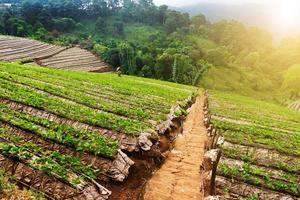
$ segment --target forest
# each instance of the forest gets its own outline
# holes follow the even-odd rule
[[[298,84],[300,71],[298,64],[300,58],[297,51],[300,47],[300,38],[292,38],[286,39],[277,44],[273,40],[271,34],[264,30],[254,27],[248,27],[237,21],[226,21],[210,22],[202,15],[190,16],[186,13],[182,13],[170,9],[166,6],[156,6],[152,0],[76,0],[72,1],[66,0],[2,0],[0,9],[0,34],[27,37],[50,43],[68,46],[78,45],[99,55],[109,64],[115,68],[121,67],[123,73],[187,84],[196,86],[201,85],[209,88],[235,91],[244,94],[266,97],[271,91],[273,94],[284,93],[287,99],[299,99],[300,88]]]

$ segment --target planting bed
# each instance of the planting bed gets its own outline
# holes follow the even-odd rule
[[[68,48],[55,45],[52,45],[29,39],[15,37],[5,36],[0,36],[0,60],[5,61],[18,61],[23,62],[29,65],[38,65],[46,67],[55,68],[65,69],[79,71],[83,71],[104,72],[110,70],[108,66],[96,56],[89,52],[83,49],[76,47]]]
[[[4,200],[5,199],[35,199],[44,200],[45,198],[37,192],[31,191],[33,190],[22,189],[17,186],[12,180],[10,176],[2,170],[0,168],[0,199]]]
[[[300,199],[300,113],[274,104],[255,100],[250,98],[219,92],[211,92],[210,105],[210,109],[213,124],[224,137],[226,142],[222,145],[223,153],[218,169],[217,185],[219,194],[223,195],[225,199],[236,199],[240,198],[253,199]]]
[[[168,138],[170,133],[179,128],[187,109],[193,101],[198,89],[193,87],[142,78],[124,76],[120,77],[116,74],[93,74],[85,72],[75,72],[2,62],[0,66],[0,166],[18,185],[40,192],[49,199],[110,199],[125,199],[129,196],[136,200],[144,184],[151,175],[152,171],[162,162],[164,149],[158,144],[161,138]]]
[[[291,103],[289,106],[289,108],[297,111],[300,111],[300,101],[298,101]]]

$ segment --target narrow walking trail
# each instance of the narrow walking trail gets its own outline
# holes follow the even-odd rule
[[[146,200],[201,200],[204,198],[203,177],[200,167],[202,163],[205,152],[205,144],[208,139],[206,130],[203,121],[204,115],[203,110],[204,100],[204,96],[198,96],[195,103],[192,107],[183,126],[183,133],[176,138],[174,149],[170,152],[166,161],[160,169],[153,176],[146,186],[144,198]]]

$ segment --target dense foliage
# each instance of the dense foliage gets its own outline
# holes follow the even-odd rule
[[[290,99],[294,100],[298,100],[300,97],[300,65],[298,64],[299,65],[294,65],[290,67],[284,75],[284,81],[282,86],[282,90],[286,92],[290,95]]]

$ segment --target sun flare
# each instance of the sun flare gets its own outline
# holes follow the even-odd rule
[[[276,6],[276,8],[273,14],[274,15],[274,19],[277,24],[282,27],[294,27],[298,25],[299,24],[300,14],[299,10],[300,8],[300,1],[296,0],[288,0],[286,1],[280,1]]]

